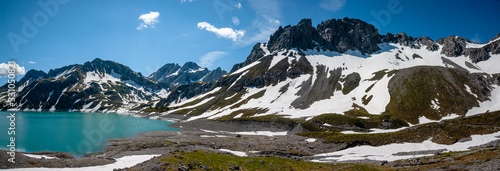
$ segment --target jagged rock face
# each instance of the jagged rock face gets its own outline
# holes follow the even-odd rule
[[[431,51],[435,51],[439,48],[437,44],[428,37],[423,37],[415,38],[407,35],[406,33],[402,32],[403,33],[398,33],[394,34],[388,33],[384,36],[383,37],[383,42],[388,43],[396,43],[402,45],[407,46],[411,48],[419,49],[424,45],[425,45],[427,50]]]
[[[416,42],[422,45],[428,46],[427,47],[426,49],[430,51],[435,51],[439,49],[438,45],[428,37],[421,37],[417,39]]]
[[[447,56],[452,57],[456,57],[462,55],[464,51],[465,48],[466,50],[466,42],[470,42],[469,40],[461,37],[455,36],[447,36],[449,37],[438,39],[436,42],[442,45],[443,45],[442,51],[441,53]]]
[[[457,36],[449,36],[445,38],[438,39],[436,42],[444,46],[441,53],[447,56],[451,57],[455,57],[459,56],[464,55],[469,57],[474,64],[479,62],[488,60],[490,57],[490,52],[493,54],[500,54],[500,40],[498,40],[498,35],[485,45],[478,48],[474,47],[468,47],[467,44],[472,42],[468,39]]]
[[[411,47],[412,46],[414,46],[413,42],[417,39],[410,36],[407,36],[406,33],[402,32],[403,33],[398,33],[394,34],[388,33],[384,36],[383,41],[387,43],[398,43],[398,44]]]
[[[204,76],[201,80],[203,82],[213,82],[217,80],[223,75],[227,74],[228,73],[224,70],[222,70],[219,66],[217,69],[213,70]]]
[[[295,26],[287,26],[283,28],[281,27],[271,36],[267,46],[270,51],[275,51],[283,49],[289,49],[296,48],[301,50],[305,50],[309,49],[337,51],[342,53],[348,50],[359,50],[360,52],[369,54],[381,49],[376,45],[381,42],[381,37],[379,34],[377,29],[372,25],[357,19],[343,18],[345,19],[334,19],[323,22],[314,28],[310,19],[303,19]]]
[[[245,66],[254,62],[263,57],[264,57],[265,53],[261,47],[263,45],[260,43],[256,43],[251,51],[251,52],[244,62],[242,63],[235,64],[232,68],[230,72],[233,72]]]
[[[34,81],[50,77],[48,75],[48,74],[40,70],[37,70],[31,69],[20,79],[18,83],[21,85],[27,82],[29,83]],[[19,87],[19,85],[16,86]]]
[[[376,45],[381,42],[381,37],[379,34],[377,29],[372,25],[358,19],[353,19],[345,18],[343,19],[332,19],[321,23],[317,28],[321,37],[325,40],[327,49],[329,50],[336,51],[342,53],[348,50],[358,50],[365,54],[370,54],[381,49]]]
[[[211,71],[206,68],[202,68],[194,62],[186,62],[182,67],[177,64],[167,64],[162,67],[157,71],[150,75],[149,78],[153,79],[165,84],[175,86],[189,84],[195,82],[212,82],[216,80],[221,76],[228,73],[220,68],[214,69],[216,70]]]
[[[296,48],[302,50],[313,49],[319,45],[322,45],[318,43],[323,43],[323,41],[317,30],[313,27],[310,19],[303,19],[295,26],[287,26],[284,28],[280,27],[273,35],[271,35],[270,39],[267,45],[270,51],[274,51],[284,49]]]

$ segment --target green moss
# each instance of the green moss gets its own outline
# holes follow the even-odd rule
[[[362,98],[362,102],[365,106],[366,105],[370,102],[373,97],[373,95],[370,95],[367,99],[365,94]]]
[[[379,80],[383,78],[385,76],[387,69],[383,69],[385,70],[381,70],[373,73],[374,76],[370,79],[368,80]]]
[[[233,92],[237,94],[232,97],[230,96],[234,95],[232,93],[228,93],[217,101],[211,108],[211,110],[213,110],[227,106],[228,106],[235,103],[239,101],[243,95],[243,93],[239,92]],[[229,97],[231,97],[231,98],[226,100],[227,99],[224,99]],[[229,96],[226,97],[226,96],[227,95]]]
[[[306,122],[301,122],[301,126],[305,129],[309,131],[315,132],[319,132],[324,130],[321,128],[316,124],[311,122],[305,121]]]
[[[407,68],[400,74],[393,76],[389,82],[390,94],[390,101],[386,108],[386,113],[396,116],[403,119],[412,124],[418,124],[418,118],[422,116],[434,120],[438,120],[447,115],[454,113],[462,116],[473,106],[477,103],[474,96],[468,94],[464,95],[465,87],[458,87],[454,85],[466,84],[468,79],[466,71],[461,71],[454,69],[430,67]],[[432,108],[432,101],[439,101],[439,111]]]
[[[196,150],[191,152],[173,152],[167,156],[163,156],[159,161],[161,162],[165,170],[177,170],[180,165],[188,166],[192,170],[202,170],[202,168],[206,168],[210,170],[230,170],[231,166],[238,166],[240,170],[360,170],[358,169],[367,170],[379,170],[388,169],[388,167],[379,166],[367,164],[328,164],[305,161],[298,161],[289,159],[274,157],[240,157],[224,154]]]
[[[415,126],[410,129],[406,129],[399,131],[390,133],[368,134],[335,134],[329,135],[326,138],[325,142],[332,143],[346,143],[350,146],[363,145],[369,145],[378,146],[392,143],[411,142],[421,142],[430,138],[434,142],[442,144],[452,144],[463,138],[467,138],[475,134],[488,134],[500,131],[499,124],[500,126],[500,111],[487,113],[466,118],[459,118],[436,123],[431,123]],[[384,115],[377,118],[386,120],[391,119],[389,115]],[[306,134],[298,134],[300,135],[313,137],[318,136],[314,133],[310,133]],[[331,115],[330,118],[341,118],[341,117]],[[317,133],[322,135],[325,133]]]
[[[160,113],[165,112],[169,110],[169,108],[164,106],[160,106],[162,107],[151,107],[144,110],[146,112],[153,112]]]
[[[323,114],[318,116],[317,116],[312,119],[311,120],[311,121],[321,123],[326,123],[332,125],[343,125],[356,126],[361,128],[365,128],[365,126],[362,120],[358,118],[349,117],[344,115],[336,114]]]
[[[239,107],[244,104],[245,104],[251,99],[256,99],[261,97],[265,94],[266,90],[263,90],[259,92],[254,94],[242,101],[230,107],[232,109],[238,108]]]
[[[241,120],[251,118],[256,118],[252,120],[258,121],[258,119],[263,119],[268,118],[268,116],[256,117],[249,117],[257,114],[264,113],[268,111],[267,109],[253,108],[249,109],[243,109],[235,111],[230,114],[217,119],[219,121],[224,121],[233,120],[234,117],[240,114],[242,114],[241,118],[235,118]]]
[[[393,70],[388,72],[388,77],[392,77],[393,75],[398,73],[400,71],[398,70]]]
[[[375,83],[373,84],[366,89],[365,92],[367,93],[374,87]]]

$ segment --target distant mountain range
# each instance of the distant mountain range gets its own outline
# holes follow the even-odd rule
[[[383,115],[387,121],[397,119],[412,124],[417,124],[425,121],[477,114],[489,110],[500,110],[500,67],[495,66],[500,63],[500,34],[483,45],[458,36],[450,36],[433,41],[428,37],[412,37],[402,33],[381,35],[375,27],[363,21],[356,19],[345,18],[326,20],[314,28],[310,19],[303,19],[297,25],[281,27],[272,35],[267,43],[257,43],[245,61],[234,65],[229,74],[219,68],[211,71],[192,62],[183,65],[167,64],[148,77],[143,76],[118,63],[96,59],[81,65],[71,65],[46,72],[30,70],[19,83],[30,82],[26,87],[19,87],[19,110],[52,110],[96,112],[131,112],[150,111],[161,112],[165,115],[181,114],[193,119],[204,118],[224,120],[266,115],[280,115],[291,118],[311,118],[323,114],[336,113],[341,114],[356,113],[361,117],[372,116],[369,114]],[[388,122],[382,127],[389,128],[394,126],[392,122]],[[3,94],[0,101],[6,101]],[[0,91],[6,91],[5,86]]]
[[[193,62],[188,62],[181,67],[177,64],[167,64],[148,77],[133,71],[128,67],[112,61],[107,61],[97,58],[90,62],[87,62],[82,65],[77,64],[51,70],[47,73],[42,71],[32,70],[28,71],[25,75],[18,83],[18,87],[19,94],[16,100],[19,104],[19,109],[38,111],[59,111],[106,112],[126,112],[129,110],[141,110],[157,103],[162,99],[171,99],[176,100],[181,98],[186,99],[204,91],[203,87],[205,87],[218,78],[227,73],[219,68],[211,71],[206,68],[202,68]],[[189,91],[182,93],[179,87],[186,84],[191,84],[203,89],[193,93]],[[1,91],[6,91],[7,86],[3,86]],[[2,105],[4,111],[7,107]],[[172,90],[178,92],[172,94]]]

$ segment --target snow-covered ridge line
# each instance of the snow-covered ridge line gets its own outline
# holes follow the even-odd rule
[[[260,116],[272,114],[285,114],[290,118],[296,118],[313,117],[321,114],[330,113],[343,113],[352,109],[351,105],[356,104],[366,109],[369,114],[380,114],[384,112],[390,101],[390,96],[388,86],[392,77],[387,74],[390,71],[399,70],[422,66],[432,66],[450,68],[454,68],[459,67],[466,70],[471,73],[490,73],[488,74],[500,73],[500,67],[493,67],[491,62],[500,61],[500,55],[493,55],[488,61],[484,61],[474,64],[468,56],[448,57],[442,54],[442,45],[438,45],[437,51],[431,51],[427,50],[425,45],[418,49],[411,48],[406,46],[394,43],[379,43],[380,50],[370,55],[364,55],[357,51],[349,51],[342,53],[331,51],[314,50],[302,51],[305,55],[300,58],[305,57],[312,66],[314,70],[312,75],[305,74],[293,79],[288,78],[284,81],[279,82],[277,85],[269,85],[261,88],[249,87],[245,87],[242,92],[245,97],[241,97],[247,102],[236,108],[230,110],[229,105],[216,109],[208,110],[200,115],[189,118],[192,120],[201,118],[216,119],[230,114],[238,110],[251,109],[257,108],[267,110],[265,112],[254,116]],[[291,105],[294,100],[298,98],[297,93],[303,83],[309,79],[313,79],[310,84],[314,84],[317,80],[318,73],[317,68],[320,66],[326,68],[326,71],[320,71],[326,73],[330,78],[330,71],[340,68],[343,76],[355,73],[359,74],[361,80],[357,86],[347,94],[337,91],[329,98],[313,102],[308,108],[302,109],[295,108]],[[288,58],[289,66],[292,66],[292,60],[298,60],[299,51],[295,49],[291,49],[286,51],[274,52],[268,70],[275,66],[278,62]],[[231,75],[248,72],[255,66],[262,62],[262,60],[258,60],[250,64],[235,71]],[[262,97],[255,99],[245,99],[256,92],[266,91]],[[385,75],[381,79],[373,80],[371,79],[377,71],[385,71]],[[436,110],[440,108],[440,104],[437,100],[432,102],[433,106]],[[286,92],[280,93],[280,87],[290,85]],[[365,104],[363,99],[368,97],[372,100]],[[425,118],[419,118],[423,122],[433,122]],[[241,78],[235,80],[228,89],[232,87]],[[442,119],[454,118],[457,116],[453,115]],[[227,97],[222,100],[228,100],[231,98]],[[290,52],[295,55],[289,56]]]

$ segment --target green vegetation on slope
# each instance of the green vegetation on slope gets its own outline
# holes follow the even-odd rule
[[[192,170],[384,170],[389,168],[387,167],[365,164],[327,164],[304,161],[299,161],[275,157],[240,157],[229,155],[195,150],[192,152],[173,152],[167,156],[163,156],[159,161],[162,162],[162,166],[167,170],[177,170],[181,165]]]
[[[413,142],[420,142],[432,138],[432,142],[443,144],[451,144],[455,143],[461,139],[469,137],[476,134],[488,134],[500,131],[500,111],[477,115],[465,118],[459,118],[451,120],[448,120],[437,123],[432,123],[424,124],[405,129],[400,131],[389,133],[365,134],[343,134],[336,132],[314,132],[300,133],[297,135],[319,138],[324,138],[324,142],[331,143],[346,143],[350,146],[365,145],[379,146],[392,143]]]

